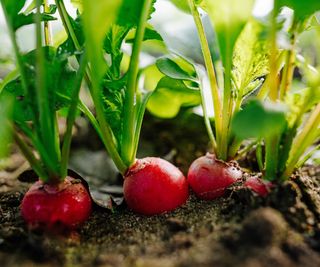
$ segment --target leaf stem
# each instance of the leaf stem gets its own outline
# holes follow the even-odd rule
[[[269,96],[272,101],[276,101],[278,98],[278,85],[279,81],[277,69],[277,30],[276,17],[278,9],[277,6],[277,2],[279,1],[275,1],[273,10],[271,16],[271,21],[270,42],[271,46],[270,51],[270,72],[268,76],[271,78],[267,77],[270,79],[267,79],[268,83],[269,91]]]
[[[313,148],[305,155],[304,154],[304,158],[303,156],[296,165],[297,168],[300,168],[314,153],[320,149],[320,144],[319,144]]]
[[[17,68],[19,73],[20,73],[22,85],[25,93],[28,94],[29,90],[28,91],[29,87],[27,80],[28,81],[23,62],[21,57],[14,30],[13,29],[11,22],[11,20],[3,2],[3,0],[1,0],[2,5],[4,14],[7,22],[7,26],[9,31],[10,38],[12,43],[15,56],[17,63]]]
[[[45,44],[48,46],[52,46],[52,38],[51,25],[49,21],[45,21],[44,24],[44,30]],[[49,9],[48,0],[43,0],[44,12],[48,13],[49,11]]]
[[[286,93],[289,89],[291,86],[293,78],[293,74],[295,66],[295,56],[296,58],[295,47],[297,38],[297,34],[295,30],[296,26],[293,26],[297,24],[293,24],[292,29],[293,33],[292,34],[290,50],[288,52],[287,50],[286,58],[286,62],[284,66],[283,73],[280,86],[280,90],[279,94],[280,100],[284,100]]]
[[[13,131],[13,136],[18,146],[25,157],[34,171],[36,172],[40,179],[41,179],[45,182],[49,181],[49,178],[47,174],[44,170],[40,163],[40,161],[36,159],[31,150],[28,146],[19,136],[17,132],[18,131]]]
[[[55,0],[56,5],[58,9],[58,11],[60,15],[61,20],[64,26],[64,28],[67,33],[67,34],[71,39],[77,51],[80,52],[82,48],[74,30],[68,13],[64,4],[63,0]],[[88,67],[85,73],[85,80],[90,90],[91,88],[91,81],[89,73],[89,67]],[[77,57],[78,63],[80,63]]]
[[[63,179],[67,176],[68,162],[70,151],[71,142],[72,136],[72,130],[76,117],[77,108],[78,104],[80,88],[81,88],[81,84],[86,67],[87,60],[86,59],[86,55],[84,54],[81,59],[80,64],[74,85],[74,88],[72,96],[68,114],[67,119],[67,128],[64,137],[63,145],[62,145],[61,168],[61,178],[64,178]]]
[[[258,141],[254,141],[252,142],[248,145],[243,148],[242,150],[238,151],[238,153],[234,158],[234,160],[238,160],[239,159],[251,149],[257,142]]]
[[[139,58],[140,52],[142,45],[145,30],[152,2],[152,0],[144,0],[144,1],[139,21],[138,23],[131,56],[128,73],[127,87],[124,104],[123,137],[123,141],[121,145],[121,154],[123,159],[125,163],[129,166],[134,162],[135,158],[134,150],[135,122],[136,117],[137,113],[135,102],[135,95],[137,84],[137,79],[139,68]]]
[[[204,89],[203,78],[200,72],[201,71],[197,71],[197,75],[199,78],[200,82],[200,86],[201,104],[203,112],[203,116],[206,129],[211,143],[214,154],[217,155],[217,145],[213,131],[210,120],[207,110],[206,102],[205,98]]]
[[[137,120],[135,133],[134,140],[134,155],[136,155],[138,148],[140,136],[143,119],[147,103],[152,93],[150,92],[143,96],[142,102],[139,106],[139,109],[137,113]]]
[[[58,151],[56,149],[57,145],[55,135],[56,132],[54,122],[55,113],[50,111],[50,105],[49,101],[48,88],[45,78],[46,74],[45,69],[44,53],[42,45],[41,19],[40,14],[40,8],[43,0],[37,0],[37,10],[35,18],[36,26],[36,88],[37,106],[38,104],[39,116],[40,128],[38,131],[42,143],[47,144],[46,146],[51,159],[54,163],[55,169],[48,168],[48,171],[55,180],[59,172],[58,169],[58,160],[59,156],[57,155]]]
[[[208,74],[214,106],[216,135],[215,136],[217,144],[216,152],[221,152],[217,149],[220,147],[219,145],[223,135],[222,128],[222,108],[219,91],[218,85],[212,58],[207,38],[205,32],[203,24],[198,10],[195,4],[194,0],[188,0],[189,6],[196,25],[199,37],[206,68]],[[212,139],[210,131],[210,128],[206,128],[209,129],[208,136]]]
[[[313,143],[318,136],[319,132],[320,118],[320,102],[314,110],[310,115],[305,124],[302,130],[295,138],[293,142],[294,144],[291,149],[289,157],[283,177],[284,179],[290,177],[296,167],[296,165],[302,155],[307,148],[309,146]]]
[[[225,160],[223,161],[227,160],[228,156],[229,131],[230,121],[232,113],[231,88],[231,75],[232,61],[231,63],[232,57],[232,51],[227,50],[229,51],[226,51],[227,56],[226,57],[227,59],[225,65],[225,75],[224,80],[225,82],[223,98],[222,120],[222,133],[219,151],[220,153],[220,159]],[[226,47],[229,48],[229,46]]]
[[[69,16],[64,4],[63,0],[55,0],[56,5],[58,9],[61,19],[61,20],[68,35],[71,39],[77,51],[79,51],[81,50],[81,46],[76,35],[71,23]]]
[[[272,135],[274,136],[269,136],[265,138],[265,150],[266,148],[265,157],[265,176],[264,174],[265,179],[272,181],[277,179],[278,163],[279,151],[279,147],[280,137],[277,135]]]

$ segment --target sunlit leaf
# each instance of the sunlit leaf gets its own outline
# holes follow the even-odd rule
[[[6,11],[8,18],[9,22],[11,25],[14,31],[15,31],[19,28],[26,25],[33,24],[35,20],[35,13],[30,13],[28,14],[24,13],[20,13],[21,10],[25,4],[26,0],[19,0],[15,1],[7,0],[1,0],[1,2]],[[51,15],[55,13],[56,9],[52,6],[52,7],[48,13],[44,12],[40,14],[40,20],[43,21],[48,21],[55,20],[57,19]],[[30,11],[35,8],[31,3]]]
[[[285,115],[286,111],[286,107],[282,104],[278,104],[266,102],[262,102],[258,100],[252,100],[240,111],[234,116],[232,123],[232,130],[235,135],[240,139],[253,138],[263,138],[271,136],[275,134],[279,134],[284,128],[286,123],[286,119]]]
[[[305,1],[299,0],[277,0],[278,2],[278,7],[285,6],[289,7],[293,9],[295,13],[295,18],[299,20],[303,20],[314,13],[320,10],[320,1],[318,0],[303,0]]]
[[[181,107],[187,107],[199,105],[201,101],[201,98],[199,90],[189,88],[182,80],[176,80],[169,77],[163,77],[158,84],[155,90],[148,101],[147,108],[153,115],[163,118],[171,118],[175,117],[178,113]]]
[[[161,72],[166,75],[174,79],[185,80],[196,81],[196,78],[186,71],[181,68],[177,63],[172,60],[168,58],[161,58],[156,61],[156,65]]]
[[[69,65],[67,59],[62,60],[56,56],[56,50],[52,47],[44,47],[43,49],[45,57],[46,77],[46,81],[48,89],[48,93],[50,100],[50,110],[53,112],[69,104],[64,98],[59,97],[60,94],[70,97],[71,96],[76,73]],[[30,89],[29,87],[30,92],[35,92],[31,95],[26,94],[22,85],[20,76],[5,85],[1,94],[6,95],[11,95],[14,100],[13,118],[16,122],[27,121],[31,120],[35,116],[34,111],[38,109],[37,105],[36,92],[36,51],[34,50],[21,57],[27,73]]]
[[[236,43],[233,56],[233,70],[234,82],[236,83],[236,87],[240,89],[242,95],[247,94],[257,86],[248,86],[258,78],[266,75],[269,71],[269,51],[266,40],[262,35],[262,27],[257,21],[252,20],[247,23],[244,29],[240,35]]]
[[[93,71],[93,79],[96,79],[98,83],[104,74],[106,69],[106,64],[103,58],[103,42],[105,38],[106,33],[112,24],[117,18],[118,10],[121,4],[121,0],[106,1],[102,0],[94,1],[87,0],[83,0],[84,16],[84,26],[87,43],[87,47],[90,60],[95,67],[92,71]]]
[[[233,49],[237,39],[243,28],[251,16],[254,0],[225,0],[221,1],[207,0],[203,0],[200,5],[208,14],[214,26],[215,30],[217,34],[221,57],[224,66],[230,63],[227,61],[231,60],[232,54]]]

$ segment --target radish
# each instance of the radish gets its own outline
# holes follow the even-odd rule
[[[207,200],[211,200],[223,196],[227,187],[234,183],[242,177],[242,173],[240,169],[234,165],[229,163],[224,162],[220,160],[216,159],[215,155],[207,153],[206,156],[203,156],[195,160],[191,165],[189,169],[187,178],[190,186],[197,196],[202,199]]]
[[[63,182],[56,184],[46,184],[39,180],[34,184],[31,187],[25,195],[22,201],[21,208],[21,212],[22,216],[28,224],[29,226],[50,229],[60,226],[67,229],[74,229],[76,228],[89,218],[91,212],[92,206],[91,198],[87,190],[80,180],[75,179],[68,176]]]
[[[129,208],[138,213],[145,215],[150,215],[159,214],[170,211],[185,203],[189,196],[187,180],[186,179],[179,169],[170,163],[160,158],[152,157],[148,157],[143,159],[138,159],[134,164],[127,172],[124,177],[124,196]]]
[[[273,186],[273,183],[269,182],[270,181],[265,181],[255,176],[256,177],[252,177],[248,178],[244,184],[245,187],[249,188],[257,194],[262,197],[266,197],[269,193]]]

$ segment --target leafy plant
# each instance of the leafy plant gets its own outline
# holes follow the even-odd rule
[[[142,122],[147,103],[152,94],[159,96],[165,88],[170,90],[187,90],[184,84],[175,87],[169,86],[166,80],[170,77],[163,77],[155,88],[148,90],[142,89],[140,80],[145,76],[145,69],[139,66],[140,56],[143,41],[153,39],[161,41],[161,36],[150,27],[147,22],[154,11],[154,0],[137,0],[133,1],[125,0],[123,1],[82,1],[83,13],[80,14],[81,28],[86,42],[81,41],[81,35],[77,32],[74,21],[65,11],[63,1],[56,1],[62,19],[65,23],[69,37],[76,49],[83,44],[88,54],[88,66],[86,72],[86,80],[90,90],[96,111],[97,119],[85,108],[83,109],[90,119],[100,136],[109,154],[120,172],[124,176],[125,181],[129,179],[134,182],[124,184],[125,197],[130,207],[137,212],[148,214],[159,213],[173,209],[185,202],[188,196],[186,180],[179,170],[169,163],[161,164],[159,169],[152,166],[160,159],[149,158],[138,160],[136,158]],[[154,192],[153,196],[157,203],[163,203],[147,213],[143,207],[149,203],[146,190],[138,190],[139,185],[137,181],[140,173],[145,171],[148,175],[141,175],[147,179],[154,177],[148,186],[150,192]],[[168,192],[172,191],[172,205],[164,205],[164,193],[152,191],[151,187],[160,187],[168,186]],[[137,194],[137,198],[145,200],[137,209],[126,192]],[[123,45],[127,38],[128,44],[132,44],[130,56],[124,52]],[[167,183],[180,173],[179,183]],[[175,169],[175,174],[169,172],[170,168]],[[160,102],[156,100],[150,106],[156,105]],[[125,64],[126,59],[129,63]]]
[[[233,158],[237,152],[241,144],[231,132],[230,123],[234,113],[239,110],[244,100],[258,89],[263,82],[263,78],[269,71],[268,61],[269,55],[267,42],[264,36],[265,28],[262,24],[251,16],[253,1],[250,0],[242,2],[234,1],[223,1],[217,2],[204,0],[200,1],[189,0],[187,1],[171,1],[178,7],[184,11],[192,15],[197,28],[206,70],[205,74],[198,65],[193,63],[196,70],[197,74],[194,80],[200,84],[205,122],[212,145],[214,153],[219,160],[227,161]],[[199,9],[204,10],[212,23],[215,32],[216,42],[209,39]],[[206,98],[206,89],[203,81],[208,76],[211,95],[213,103],[213,112],[209,112]],[[210,122],[209,113],[214,113],[214,128]],[[219,51],[219,60],[213,60],[214,56],[212,51]],[[217,47],[211,48],[209,44]],[[189,63],[193,60],[188,58]]]
[[[52,44],[49,21],[55,18],[51,16],[55,11],[55,6],[48,6],[46,1],[35,1],[22,13],[21,11],[25,4],[25,0],[14,1],[1,0],[15,54],[17,66],[19,73],[18,77],[7,81],[1,92],[1,98],[10,97],[14,99],[13,114],[13,135],[14,139],[33,169],[39,177],[40,181],[33,185],[24,197],[21,208],[23,216],[29,224],[43,224],[48,228],[60,222],[67,227],[74,227],[88,218],[91,208],[91,199],[85,187],[80,183],[75,183],[73,178],[67,176],[67,166],[69,155],[72,131],[77,111],[79,92],[86,65],[86,56],[82,52],[80,65],[77,71],[72,69],[68,62],[68,56],[59,52]],[[21,53],[17,43],[16,31],[24,25],[35,23],[36,49],[25,54]],[[67,119],[67,126],[61,148],[56,110],[65,106],[69,108]],[[68,95],[71,100],[67,101],[59,95]],[[44,33],[44,47],[42,37],[42,32]],[[73,216],[76,212],[80,216]],[[81,206],[82,210],[76,210]]]
[[[276,1],[275,7],[270,17],[270,28],[269,37],[272,49],[270,60],[270,72],[263,87],[258,95],[258,100],[254,100],[247,104],[235,117],[233,123],[234,132],[240,139],[251,138],[258,138],[257,156],[260,168],[264,173],[264,179],[271,180],[288,179],[296,168],[300,167],[318,147],[310,148],[320,137],[319,125],[320,123],[319,72],[305,61],[303,64],[299,63],[300,57],[298,47],[299,36],[310,28],[310,23],[314,23],[315,31],[319,31],[319,23],[313,19],[313,13],[320,9],[319,1],[309,1],[308,8],[302,8],[300,1]],[[284,5],[293,9],[294,13],[289,29],[289,45],[287,49],[278,48],[276,21],[279,11]],[[293,83],[295,70],[297,66],[303,75],[303,83],[299,83],[299,89],[295,88]],[[280,61],[281,68],[277,67],[280,53],[284,55]],[[265,155],[263,156],[261,146],[265,147]]]
[[[242,142],[231,131],[231,120],[233,116],[240,108],[246,98],[255,93],[264,81],[263,77],[269,72],[268,61],[269,56],[268,45],[264,36],[265,28],[263,24],[254,19],[251,14],[254,0],[240,1],[229,0],[225,1],[194,0],[186,1],[172,1],[177,7],[192,15],[197,29],[205,66],[205,71],[188,57],[187,61],[192,62],[197,74],[193,79],[199,84],[202,100],[202,106],[205,123],[214,154],[213,156],[209,154],[196,160],[189,169],[188,178],[191,186],[200,198],[212,199],[223,195],[225,188],[239,179],[239,173],[233,168],[237,168],[236,164],[227,162],[234,158]],[[205,29],[204,22],[200,14],[200,9],[209,17],[215,34],[216,41],[210,39],[209,31]],[[213,110],[208,110],[207,89],[209,89],[213,104]],[[214,113],[214,125],[208,114]],[[218,51],[218,61],[211,51]],[[221,173],[225,173],[224,182],[221,182]],[[209,172],[207,167],[208,163],[211,167]],[[209,80],[208,87],[205,79]]]

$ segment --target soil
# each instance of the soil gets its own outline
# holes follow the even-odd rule
[[[19,207],[23,195],[30,185],[33,179],[30,172],[26,173],[29,179],[20,178],[24,183],[15,178],[28,168],[20,154],[13,152],[11,160],[0,174],[0,266],[113,266],[156,267],[233,266],[254,267],[301,266],[305,267],[320,266],[320,166],[306,166],[295,175],[294,179],[276,186],[266,198],[258,197],[240,183],[228,189],[227,195],[215,201],[200,201],[193,194],[186,204],[173,212],[157,216],[149,217],[140,216],[129,211],[121,201],[110,210],[96,205],[89,220],[77,231],[53,235],[42,231],[28,229],[21,217]],[[184,112],[178,119],[164,121],[155,119],[147,115],[143,130],[139,156],[151,155],[164,157],[177,165],[186,173],[189,164],[208,150],[208,142],[201,118]],[[92,178],[90,183],[99,186],[101,182],[113,184],[117,189],[121,183],[112,163],[106,165],[101,144],[90,130],[82,136],[78,135],[73,145],[73,167],[87,179]],[[80,155],[90,154],[96,166],[86,173],[79,167],[86,161],[75,151],[81,151]],[[105,170],[107,181],[101,179]],[[100,183],[96,181],[92,177],[96,177]]]

